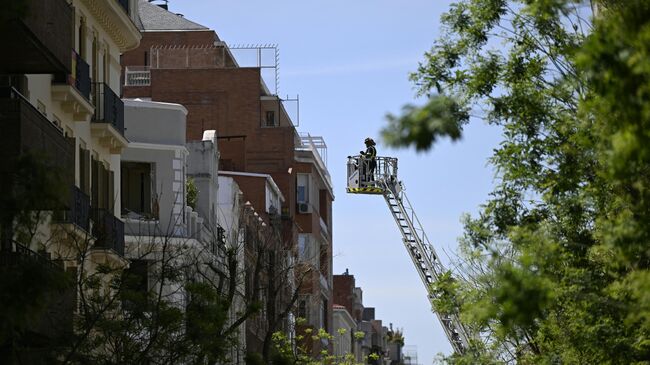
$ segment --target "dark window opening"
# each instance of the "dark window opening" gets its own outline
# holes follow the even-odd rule
[[[145,311],[148,303],[149,291],[149,270],[150,262],[146,260],[141,260],[135,259],[130,262],[129,268],[125,270],[123,279],[124,281],[124,288],[122,292],[122,300],[126,309],[131,310],[138,310]]]
[[[153,189],[153,167],[151,163],[131,162],[122,162],[121,167],[122,208],[122,215],[128,216],[133,215],[156,218],[155,204],[155,197]]]
[[[275,118],[275,111],[266,111],[265,116],[265,125],[269,127],[277,126]]]
[[[300,318],[307,319],[307,307],[306,300],[300,300],[298,307],[298,317]]]
[[[93,157],[92,159],[91,172],[91,205],[95,208],[105,209],[112,213],[113,213],[114,203],[114,173],[106,168],[104,164]]]

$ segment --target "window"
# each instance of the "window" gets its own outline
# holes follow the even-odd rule
[[[301,299],[299,302],[298,307],[298,317],[303,319],[308,320],[307,314],[308,316],[307,308],[307,304],[305,299]]]
[[[155,196],[153,180],[154,172],[153,164],[140,162],[127,162],[123,161],[121,166],[122,210],[122,214],[127,216],[132,215],[150,217],[156,217],[156,213],[152,207]]]
[[[297,203],[309,203],[309,174],[297,174]]]
[[[275,119],[275,111],[266,111],[265,114],[265,126],[270,127],[277,126]]]
[[[114,201],[114,173],[109,169],[106,166],[103,162],[98,160],[94,155],[91,162],[91,205],[95,208],[105,209],[113,213]]]

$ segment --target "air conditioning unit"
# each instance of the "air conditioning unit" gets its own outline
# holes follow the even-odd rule
[[[298,213],[307,214],[307,213],[311,213],[311,206],[307,203],[303,202],[299,202],[298,205]]]

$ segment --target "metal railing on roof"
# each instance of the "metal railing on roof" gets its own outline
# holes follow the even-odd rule
[[[322,136],[313,136],[308,133],[299,133],[300,141],[300,145],[297,146],[297,149],[302,150],[308,150],[310,149],[316,152],[326,168],[327,164],[327,146]]]

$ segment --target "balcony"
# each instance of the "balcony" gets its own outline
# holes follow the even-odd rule
[[[119,154],[122,148],[124,148],[128,145],[128,141],[124,136],[124,104],[118,95],[105,83],[93,83],[93,99],[95,103],[95,112],[92,121],[91,127],[92,135],[98,138],[103,146],[111,150],[111,153]]]
[[[72,71],[68,74],[59,74],[55,76],[52,88],[52,99],[61,103],[62,109],[66,112],[73,114],[74,121],[86,121],[88,116],[94,112],[94,107],[90,102],[91,90],[90,67],[88,63],[78,54],[73,50],[68,50],[72,58]]]
[[[74,15],[72,7],[64,0],[26,0],[26,14],[15,14],[14,19],[9,21],[5,24],[0,36],[3,47],[3,54],[0,58],[0,70],[7,74],[68,74],[71,70],[71,56],[69,51],[72,47]],[[4,11],[9,8],[9,4],[3,4]]]
[[[73,316],[76,300],[76,286],[67,284],[64,288],[53,289],[44,291],[42,296],[26,299],[39,306],[41,310],[33,311],[32,315],[25,324],[26,329],[21,336],[25,339],[29,339],[32,346],[23,346],[13,355],[20,360],[16,363],[29,363],[40,364],[45,363],[39,355],[43,355],[35,344],[45,340],[51,343],[55,343],[64,338],[68,338],[73,332]],[[38,253],[16,242],[12,242],[9,246],[0,249],[0,271],[5,275],[10,272],[12,276],[28,276],[34,279],[53,280],[59,283],[74,283],[65,281],[67,275],[61,262],[51,260],[47,254]],[[11,293],[3,293],[3,295],[11,295]],[[32,342],[35,338],[39,342]]]
[[[93,222],[93,235],[97,238],[94,247],[113,251],[123,258],[125,245],[124,236],[124,223],[109,211],[105,209],[93,209],[91,218]]]
[[[46,267],[52,270],[63,270],[63,265],[59,262],[51,260],[46,256],[32,250],[27,247],[15,242],[12,242],[10,247],[6,249],[0,249],[0,266],[5,267],[23,267],[27,264],[32,263],[37,263]]]
[[[74,50],[72,51],[73,59],[73,67],[74,73],[72,74],[73,78],[71,81],[71,85],[74,85],[77,90],[88,100],[90,100],[91,83],[90,74],[90,67],[88,63],[78,54]]]
[[[84,193],[76,186],[72,186],[71,200],[68,209],[58,213],[55,216],[55,222],[65,224],[71,224],[76,228],[80,228],[86,232],[90,232],[90,197]]]
[[[151,72],[149,66],[126,66],[125,69],[124,86],[151,86]]]
[[[117,94],[115,94],[111,88],[104,83],[93,83],[95,106],[95,113],[92,121],[96,123],[108,123],[118,132],[123,136],[124,134],[124,104]]]
[[[65,137],[60,129],[43,115],[13,88],[1,88],[0,93],[0,127],[2,131],[0,138],[0,158],[3,162],[0,166],[1,186],[9,189],[11,177],[16,177],[16,170],[24,167],[20,162],[23,157],[27,155],[35,156],[37,161],[59,174],[61,183],[69,186],[74,183],[75,159],[75,139]],[[34,207],[42,209],[53,209],[55,207]]]

